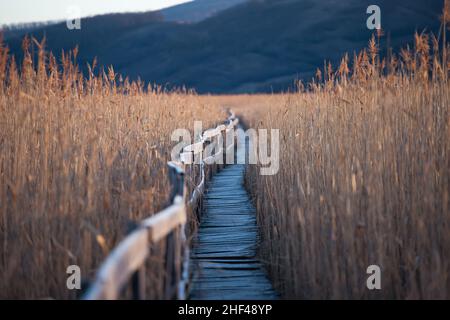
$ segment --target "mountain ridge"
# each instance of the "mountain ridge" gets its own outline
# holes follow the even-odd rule
[[[163,20],[159,14],[133,14],[133,19],[126,15],[113,15],[84,19],[81,31],[68,31],[63,24],[48,27],[32,34],[39,39],[46,35],[48,48],[55,52],[71,49],[78,44],[80,48],[80,65],[90,62],[96,57],[101,65],[113,65],[116,71],[132,78],[139,77],[147,82],[161,84],[169,88],[184,86],[195,89],[200,93],[245,93],[286,91],[292,88],[296,79],[308,81],[312,78],[317,67],[323,66],[324,60],[330,60],[335,66],[346,51],[350,53],[365,47],[372,33],[365,25],[367,17],[366,8],[373,1],[359,0],[349,0],[345,2],[332,0],[315,1],[311,0],[255,0],[242,3],[196,23],[182,24]],[[411,42],[415,31],[420,31],[424,28],[437,34],[439,27],[438,18],[442,1],[432,0],[425,4],[421,1],[401,0],[395,1],[382,0],[377,2],[382,10],[382,24],[386,34],[381,43],[383,51],[388,37],[394,49]],[[7,40],[12,52],[20,55],[20,37]]]
[[[168,21],[182,23],[196,23],[206,19],[212,17],[220,12],[231,8],[237,5],[244,3],[249,0],[197,0],[185,3],[163,9],[158,11],[162,16],[165,21]]]

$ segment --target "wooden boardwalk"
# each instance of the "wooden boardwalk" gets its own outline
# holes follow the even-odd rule
[[[268,279],[261,263],[256,256],[257,245],[259,238],[255,210],[243,185],[244,165],[240,164],[234,164],[226,167],[214,176],[204,197],[204,210],[200,226],[191,255],[191,263],[194,273],[190,295],[190,299],[221,300],[257,300],[276,299],[277,295]],[[237,158],[242,157],[245,149],[238,145]]]

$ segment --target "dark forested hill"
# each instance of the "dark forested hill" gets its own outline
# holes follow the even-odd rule
[[[164,9],[160,11],[161,14],[165,21],[170,21],[182,23],[189,23],[198,22],[211,17],[217,14],[222,11],[230,8],[237,5],[245,2],[249,0],[196,0],[191,2],[185,3]]]
[[[390,43],[394,48],[411,40],[415,30],[439,31],[438,17],[443,0],[380,0],[376,1],[360,0],[251,0],[232,7],[198,23],[177,23],[166,20],[182,20],[174,15],[169,19],[161,13],[128,14],[100,16],[82,20],[82,30],[68,30],[64,24],[50,26],[33,31],[33,35],[39,39],[45,34],[47,38],[47,47],[56,52],[79,45],[81,63],[92,61],[95,56],[102,65],[114,64],[115,70],[132,77],[139,76],[146,81],[171,86],[185,85],[194,88],[199,92],[224,93],[263,92],[285,90],[290,87],[295,79],[310,79],[316,68],[321,66],[326,58],[336,63],[344,52],[356,50],[366,45],[372,33],[366,27],[366,7],[371,4],[378,4],[382,10],[382,26],[385,31],[384,44],[389,35]],[[19,53],[21,38],[17,36],[7,40],[13,52]]]

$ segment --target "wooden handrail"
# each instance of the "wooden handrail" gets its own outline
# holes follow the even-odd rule
[[[227,125],[220,125],[213,129],[206,130],[195,144],[184,147],[179,156],[179,162],[172,161],[168,163],[169,169],[169,175],[172,186],[170,197],[170,206],[139,223],[136,229],[121,241],[112,251],[100,267],[93,282],[81,299],[88,300],[109,300],[118,299],[123,290],[131,280],[132,285],[133,299],[145,299],[145,262],[149,255],[150,246],[166,239],[167,243],[166,259],[168,272],[175,274],[176,281],[176,289],[166,288],[166,298],[171,298],[174,290],[178,299],[185,299],[185,288],[188,281],[189,255],[189,248],[186,237],[185,228],[187,217],[186,205],[195,208],[200,200],[205,188],[205,166],[209,159],[202,159],[205,144],[215,137],[233,128],[238,124],[238,120],[232,111]],[[185,191],[184,168],[185,164],[192,164],[192,160],[195,155],[200,155],[200,182],[194,189],[189,199],[185,200]],[[182,250],[176,250],[175,235],[180,239]],[[229,148],[220,148],[219,153],[208,158],[215,158]],[[176,272],[176,261],[180,262],[181,274]]]
[[[124,285],[139,268],[144,262],[148,255],[148,241],[147,230],[140,229],[133,232],[124,239],[110,254],[98,272],[95,283],[90,288],[84,297],[87,300],[108,300],[117,299]]]
[[[149,239],[152,243],[156,243],[167,236],[167,235],[177,227],[186,223],[186,214],[184,202],[183,198],[178,195],[175,199],[175,203],[169,207],[165,209],[153,217],[151,217],[143,221],[140,225],[148,230],[148,235]]]

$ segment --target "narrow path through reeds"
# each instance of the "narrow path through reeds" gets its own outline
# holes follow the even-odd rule
[[[256,256],[256,252],[259,238],[255,209],[243,184],[245,165],[241,164],[234,164],[226,167],[214,176],[204,197],[204,210],[199,230],[195,240],[191,257],[194,274],[192,282],[191,299],[217,299],[221,300],[262,299],[276,299],[277,295],[268,279],[261,263]],[[236,155],[238,159],[245,156],[245,146],[239,142]]]

